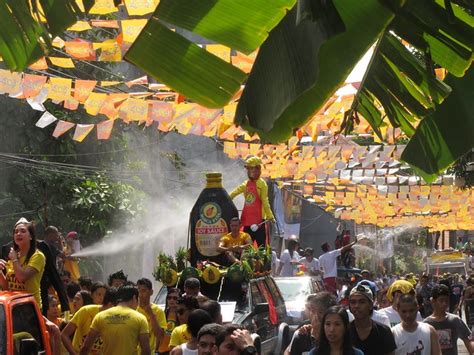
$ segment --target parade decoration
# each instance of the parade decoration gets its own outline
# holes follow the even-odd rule
[[[186,262],[188,255],[187,248],[181,247],[176,250],[175,256],[168,255],[162,252],[158,255],[157,260],[157,264],[154,270],[153,275],[157,281],[160,281],[167,286],[171,287],[177,284],[180,276],[186,269]],[[187,270],[186,274],[191,274],[191,271]]]

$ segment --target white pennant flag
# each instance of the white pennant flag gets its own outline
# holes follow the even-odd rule
[[[35,125],[40,128],[44,128],[54,122],[57,121],[57,118],[47,111],[45,111],[41,117],[36,123]]]

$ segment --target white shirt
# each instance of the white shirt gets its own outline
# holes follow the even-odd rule
[[[317,258],[313,258],[309,263],[306,258],[307,257],[304,257],[299,260],[304,266],[306,271],[305,274],[309,275],[311,273],[309,272],[315,273],[320,271],[320,264],[318,259]]]
[[[319,257],[319,261],[320,265],[324,272],[324,278],[335,277],[337,277],[337,257],[341,255],[341,249],[337,249],[325,253],[323,254]]]
[[[391,328],[395,341],[397,348],[395,351],[396,355],[416,354],[417,355],[431,355],[431,336],[430,326],[426,323],[418,322],[418,328],[413,332],[409,332],[403,329],[402,325],[399,324]]]
[[[398,313],[393,307],[394,306],[390,306],[379,311],[382,312],[389,318],[390,324],[392,327],[401,323],[401,319]],[[417,321],[422,321],[422,318],[420,312],[418,312],[417,315]]]
[[[298,253],[299,252],[294,251],[293,253],[293,257],[291,257],[288,249],[287,249],[281,254],[280,259],[280,265],[282,265],[282,268],[279,276],[287,277],[291,276],[295,276],[297,271],[295,270],[297,269],[296,265],[291,264],[291,261],[299,261],[300,257]]]

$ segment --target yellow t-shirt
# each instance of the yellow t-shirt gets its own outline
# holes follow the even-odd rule
[[[76,328],[72,342],[72,346],[76,352],[79,352],[84,340],[88,333],[93,320],[95,316],[99,313],[102,306],[100,305],[87,305],[82,307],[75,313],[70,322],[74,324]],[[101,353],[103,345],[102,339],[99,337],[94,344],[92,349],[92,353],[97,354]]]
[[[236,239],[229,233],[223,236],[220,240],[224,247],[230,247],[241,246],[247,244],[247,241],[251,240],[251,238],[249,234],[242,231],[241,232],[240,230],[239,235]]]
[[[126,355],[133,355],[137,354],[138,341],[139,335],[144,334],[149,335],[149,330],[147,320],[142,314],[126,306],[116,306],[98,313],[93,320],[91,328],[99,332],[103,342],[103,354]]]
[[[166,318],[163,310],[157,305],[152,303],[151,306],[153,312],[156,318],[158,325],[164,330],[166,329],[167,325]],[[151,326],[150,318],[146,313],[144,309],[139,306],[138,305],[137,310],[137,311],[142,314],[146,317],[149,328],[150,334],[150,348],[153,354],[154,350],[155,352],[156,346],[156,339],[155,335]],[[141,351],[138,352],[141,353]]]
[[[42,304],[40,290],[40,282],[44,271],[45,265],[46,260],[44,255],[40,250],[36,250],[33,254],[28,262],[27,266],[34,268],[37,272],[30,279],[25,282],[21,282],[16,278],[13,266],[13,263],[10,259],[7,263],[7,268],[6,279],[8,283],[8,289],[11,291],[24,291],[33,295],[38,304],[41,310]],[[24,268],[26,256],[19,257],[19,262]]]
[[[159,345],[159,351],[160,353],[167,352],[171,350],[169,345],[170,341],[170,337],[172,333],[176,326],[176,314],[173,312],[169,312],[167,320],[167,325],[165,331],[165,333]]]
[[[170,340],[169,345],[171,349],[182,344],[186,343],[191,340],[191,336],[188,331],[187,328],[187,324],[183,324],[179,326],[178,326],[172,331]]]

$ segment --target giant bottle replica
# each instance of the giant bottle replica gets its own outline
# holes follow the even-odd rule
[[[207,260],[216,262],[221,264],[224,258],[217,250],[221,237],[230,232],[230,220],[234,217],[238,217],[238,211],[227,192],[222,185],[222,174],[214,172],[206,174],[207,181],[206,186],[199,196],[190,214],[190,261],[192,266],[196,266],[198,261],[203,261]]]

